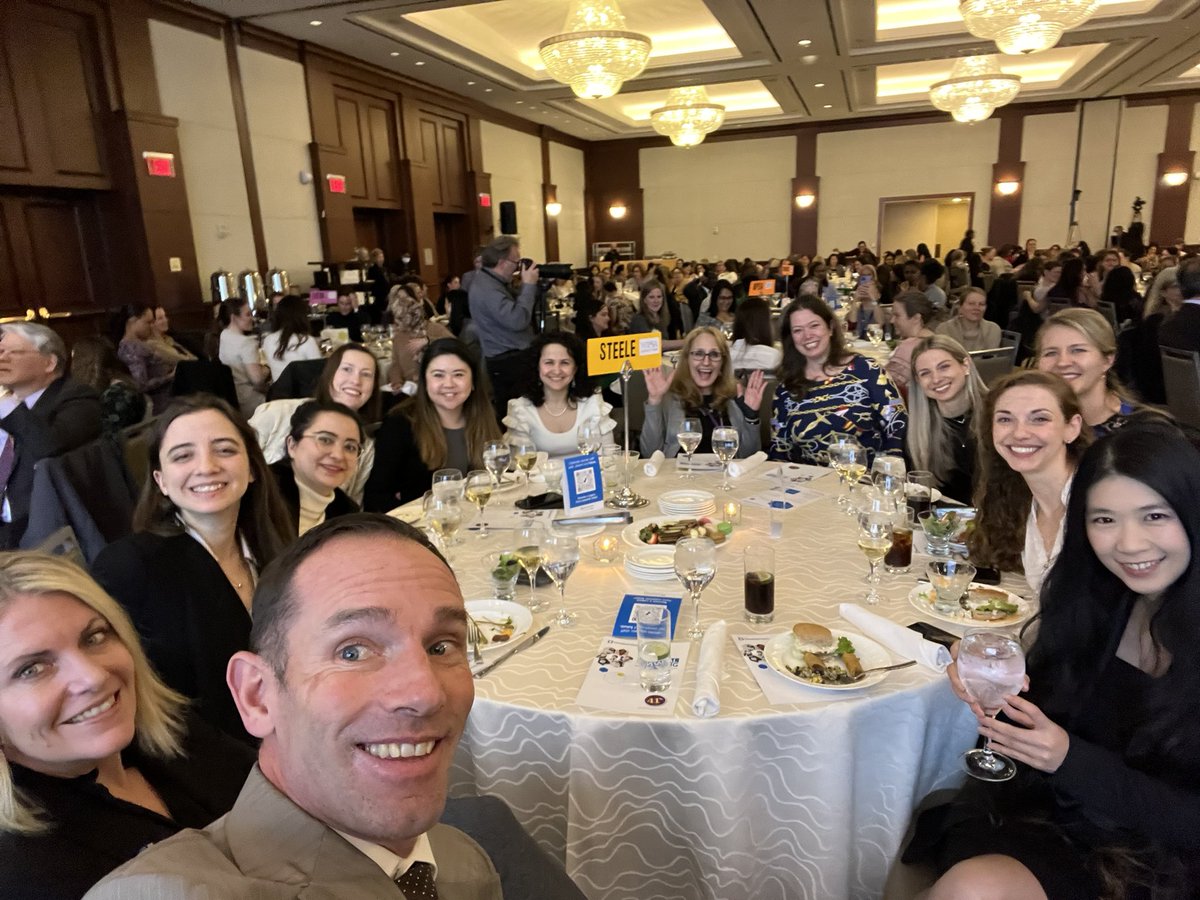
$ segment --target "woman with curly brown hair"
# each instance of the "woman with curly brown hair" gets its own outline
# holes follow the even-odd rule
[[[1078,460],[1093,438],[1090,429],[1085,428],[1077,397],[1067,382],[1057,375],[1034,370],[1013,372],[996,383],[987,396],[978,431],[980,477],[978,481],[976,526],[970,537],[971,559],[1003,569],[1022,571],[1035,594],[1062,547],[1064,517]]]

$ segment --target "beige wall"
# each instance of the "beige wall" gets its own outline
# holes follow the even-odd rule
[[[483,170],[491,174],[492,207],[497,235],[499,232],[499,202],[515,201],[517,205],[517,222],[523,256],[539,261],[545,260],[545,250],[542,191],[541,141],[538,137],[509,129],[484,120],[480,124]]]
[[[793,136],[702,144],[696,148],[659,147],[642,149],[639,154],[640,181],[643,190],[645,247],[637,249],[644,256],[673,251],[692,258],[766,257],[787,255],[790,250],[791,206],[791,185],[795,170],[796,143]]]
[[[1070,220],[1069,210],[1075,165],[1075,149],[1079,122],[1078,112],[1028,116],[1023,124],[1021,157],[1025,162],[1021,201],[1021,216],[1018,235],[994,236],[986,242],[1000,242],[1007,238],[1023,245],[1028,238],[1035,238],[1040,247],[1066,243]],[[1096,183],[1083,185],[1083,198],[1092,205],[1079,207],[1081,214],[1089,214],[1087,230],[1089,234],[1098,221],[1097,235],[1102,235],[1107,220],[1108,182],[1111,177],[1112,133],[1110,129],[1106,144],[1102,133],[1093,134],[1084,145],[1091,150],[1092,162],[1088,169]],[[1096,128],[1096,116],[1090,116],[1088,127]],[[1081,168],[1081,179],[1088,177]]]
[[[1148,234],[1152,231],[1154,194],[1158,157],[1163,147],[1168,113],[1167,105],[1124,108],[1121,118],[1114,170],[1112,203],[1110,209],[1110,228],[1119,224],[1127,227],[1132,216],[1131,207],[1136,196],[1140,196],[1147,202],[1141,214]],[[1107,232],[1099,243],[1088,241],[1094,249],[1107,243]]]
[[[999,138],[999,121],[989,120],[969,127],[952,122],[824,133],[818,136],[816,169],[821,181],[818,202],[818,246],[823,254],[834,248],[847,249],[863,239],[874,248],[879,240],[879,198],[950,193],[974,193],[974,226],[984,238],[990,211],[992,166],[996,158]],[[925,242],[936,239],[932,231]]]
[[[309,145],[312,140],[304,74],[302,64],[240,46],[238,54],[269,268],[287,269],[291,283],[309,287],[312,281],[310,261],[322,259],[316,194],[313,183],[301,184],[300,172],[312,173]]]
[[[881,247],[885,249],[914,249],[919,241],[931,243],[937,227],[937,204],[932,202],[913,201],[915,202],[887,203],[883,213]]]
[[[209,275],[218,268],[234,272],[256,268],[252,230],[223,41],[157,21],[150,20],[150,37],[163,114],[179,119],[180,162],[186,188],[203,296],[209,297]]]
[[[1193,123],[1189,148],[1197,154],[1193,167],[1192,179],[1190,188],[1187,219],[1184,238],[1189,244],[1200,243],[1200,181],[1196,177],[1197,170],[1200,170],[1200,104],[1193,111]]]
[[[582,150],[551,141],[549,145],[551,183],[555,184],[557,191],[556,195],[563,208],[557,219],[557,226],[559,249],[559,261],[566,262],[578,267],[586,264],[588,260],[586,241],[584,195],[585,183],[584,155]]]

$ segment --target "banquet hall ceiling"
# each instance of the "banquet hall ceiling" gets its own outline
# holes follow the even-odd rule
[[[562,30],[570,0],[360,0],[356,2],[320,2],[297,0],[192,0],[197,5],[282,34],[328,48],[583,139],[597,140],[650,134],[649,111],[663,102],[670,87],[701,84],[728,110],[724,129],[929,111],[928,84],[948,76],[954,58],[995,49],[966,32],[953,0],[620,0],[630,29],[650,35],[654,47],[648,69],[608,100],[584,101],[547,76],[536,53],[539,41]],[[1120,96],[1200,87],[1200,0],[1103,0],[1095,18],[1066,34],[1055,49],[1025,57],[1000,56],[1002,68],[1023,78],[1017,102]]]

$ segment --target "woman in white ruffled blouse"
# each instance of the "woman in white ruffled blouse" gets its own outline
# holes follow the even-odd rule
[[[612,407],[595,392],[591,381],[586,375],[584,345],[575,335],[564,332],[542,334],[532,344],[531,357],[536,360],[536,367],[522,396],[510,400],[503,423],[507,431],[505,438],[529,440],[552,457],[577,454],[577,431],[579,424],[597,418],[601,427],[603,445],[613,445],[616,423],[610,415]]]

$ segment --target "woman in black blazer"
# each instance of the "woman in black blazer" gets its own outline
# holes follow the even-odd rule
[[[0,844],[0,897],[28,900],[76,900],[113,869],[131,859],[148,844],[165,839],[185,828],[200,828],[230,810],[255,759],[253,750],[185,712],[185,699],[164,685],[151,668],[131,623],[118,604],[78,567],[63,558],[21,551],[0,556],[0,648],[13,667],[0,682]]]
[[[295,535],[274,480],[246,420],[225,402],[208,394],[176,400],[157,421],[149,451],[152,470],[135,512],[135,533],[108,546],[93,563],[93,575],[130,615],[154,667],[169,686],[195,701],[195,712],[228,733],[249,740],[225,683],[225,668],[230,655],[249,646],[250,618],[249,609],[257,574]]]
[[[286,440],[286,457],[270,466],[293,524],[293,534],[302,534],[327,519],[359,511],[359,506],[341,489],[354,475],[365,437],[361,420],[350,408],[332,401],[310,401],[301,405],[292,416],[289,436]]]

